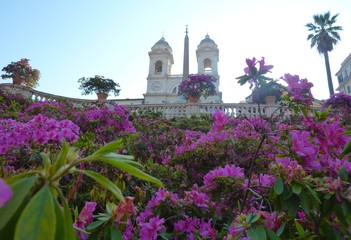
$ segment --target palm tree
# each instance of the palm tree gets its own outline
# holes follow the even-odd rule
[[[323,14],[313,15],[314,23],[309,23],[305,25],[311,33],[308,35],[307,40],[311,40],[311,48],[316,46],[319,53],[324,55],[325,63],[327,74],[328,84],[330,95],[334,95],[334,90],[332,80],[329,59],[328,52],[331,52],[333,49],[333,45],[336,45],[341,39],[338,31],[343,30],[341,26],[332,26],[334,25],[339,14],[337,14],[331,17],[330,12],[327,12]]]

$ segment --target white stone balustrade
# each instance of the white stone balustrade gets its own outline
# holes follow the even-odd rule
[[[230,116],[235,117],[243,116],[250,117],[258,116],[260,111],[257,104],[236,103],[205,103],[187,104],[177,103],[169,104],[171,103],[159,104],[142,104],[142,99],[128,99],[127,101],[124,99],[115,99],[98,102],[97,100],[89,100],[74,98],[70,98],[46,93],[18,85],[7,83],[0,84],[0,90],[14,94],[18,94],[35,101],[54,101],[63,100],[70,101],[80,106],[86,106],[99,103],[110,104],[117,104],[126,106],[133,112],[137,113],[140,112],[162,112],[164,116],[168,118],[185,116],[189,117],[193,115],[208,114],[213,114],[218,109],[219,109]],[[274,105],[261,105],[260,107],[262,115],[271,116],[272,114],[276,115],[282,113],[283,110],[279,108],[281,106],[276,104]]]

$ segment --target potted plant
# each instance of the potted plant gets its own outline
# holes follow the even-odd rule
[[[94,93],[96,93],[98,97],[98,100],[104,100],[108,97],[110,92],[113,92],[114,95],[117,96],[119,95],[120,89],[118,89],[119,85],[120,84],[116,83],[111,79],[106,78],[100,75],[96,75],[93,77],[86,78],[84,77],[81,78],[77,81],[81,84],[80,85],[79,89],[82,90],[82,95],[88,95]]]
[[[216,78],[210,75],[204,74],[192,74],[187,77],[189,78],[182,81],[179,86],[179,94],[185,96],[188,100],[188,101],[192,103],[197,102],[202,95],[205,98],[209,97],[207,96],[212,96],[216,94],[216,85],[215,87]]]
[[[6,72],[6,74],[2,74],[1,77],[3,79],[12,78],[13,80],[13,84],[24,85],[24,86],[32,88],[37,86],[38,85],[38,81],[40,77],[40,71],[36,69],[32,69],[32,68],[29,64],[29,59],[24,58],[16,62],[12,62],[2,69],[2,71]]]
[[[252,93],[252,99],[254,103],[269,104],[274,104],[275,102],[280,100],[284,89],[284,87],[280,84],[274,81],[271,81],[267,83],[264,83],[258,87],[254,88],[253,92]]]

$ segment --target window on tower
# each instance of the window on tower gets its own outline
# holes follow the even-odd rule
[[[204,61],[204,72],[207,73],[212,73],[212,63],[210,59],[208,58],[207,57]]]
[[[155,64],[155,72],[157,73],[161,73],[162,71],[162,61],[158,60]]]

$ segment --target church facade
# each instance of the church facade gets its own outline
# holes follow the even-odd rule
[[[189,43],[188,30],[186,30],[186,35],[184,41],[184,49],[183,72],[182,74],[172,74],[172,65],[174,64],[172,48],[163,36],[158,42],[156,42],[149,53],[149,70],[147,80],[147,89],[144,95],[144,104],[182,103],[186,103],[187,101],[185,97],[178,94],[178,87],[181,81],[189,76]],[[196,54],[198,69],[197,74],[208,74],[213,76],[217,79],[216,84],[216,95],[205,98],[201,97],[199,103],[222,103],[222,95],[219,89],[220,78],[218,72],[219,51],[215,42],[207,34],[197,47]]]

